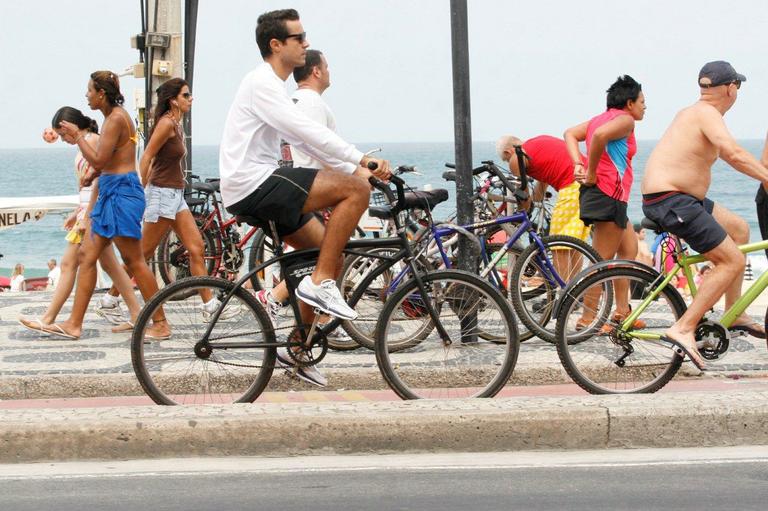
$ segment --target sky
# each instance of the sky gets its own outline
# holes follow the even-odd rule
[[[604,110],[606,88],[621,74],[629,74],[642,84],[648,108],[645,119],[635,127],[639,139],[658,139],[677,111],[697,99],[696,77],[701,66],[709,60],[728,60],[748,79],[739,92],[739,99],[725,119],[733,135],[742,139],[763,139],[768,128],[768,68],[764,53],[768,14],[764,0],[715,1],[705,0],[638,0],[634,2],[551,0],[468,0],[472,134],[475,141],[491,141],[506,133],[525,138],[541,134],[556,135]],[[254,38],[255,21],[261,12],[289,6],[298,9],[311,46],[324,52],[329,62],[332,83],[324,97],[335,113],[339,134],[351,142],[448,142],[453,141],[450,0],[297,0],[290,2],[247,0],[200,0],[194,86],[194,144],[217,145],[231,100],[243,76],[261,62]],[[66,104],[88,111],[84,96],[89,74],[98,68],[119,72],[138,61],[138,52],[130,48],[130,36],[140,32],[140,0],[107,0],[97,3],[74,0],[0,1],[0,148],[44,148],[41,134],[58,108]],[[133,90],[142,87],[141,81],[126,76],[120,82],[130,110],[133,106]]]

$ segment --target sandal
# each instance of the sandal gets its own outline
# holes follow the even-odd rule
[[[69,333],[62,328],[59,324],[50,324],[52,325],[47,325],[42,328],[43,332],[50,334],[54,336],[62,337],[69,340],[76,340],[80,337]]]
[[[132,331],[134,327],[134,323],[131,321],[125,321],[116,326],[111,328],[112,333],[120,333],[125,332]]]
[[[661,341],[666,342],[672,344],[675,349],[676,353],[683,359],[687,355],[693,364],[702,372],[707,370],[703,358],[699,355],[698,359],[692,355],[691,348],[687,347],[678,341],[669,337],[663,334],[660,338]]]
[[[760,323],[755,322],[748,324],[736,325],[732,325],[727,329],[732,332],[745,332],[750,335],[759,339],[766,339],[766,332],[762,329]]]
[[[37,318],[31,319],[19,318],[19,323],[24,327],[35,332],[44,336],[48,336],[51,334],[44,329],[46,325],[42,323],[41,319]]]

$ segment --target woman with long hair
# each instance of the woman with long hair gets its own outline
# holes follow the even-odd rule
[[[574,164],[574,177],[581,183],[579,199],[580,217],[586,226],[594,224],[593,235],[593,246],[604,260],[612,259],[617,256],[621,259],[635,259],[637,252],[637,239],[632,224],[628,221],[627,206],[633,180],[632,159],[637,149],[634,132],[635,122],[643,119],[646,107],[641,85],[627,74],[618,78],[607,90],[606,110],[593,118],[567,130],[564,136],[569,153]],[[628,288],[628,283],[621,281],[616,284],[616,310],[612,319],[619,321],[626,317],[630,311]],[[579,150],[580,141],[586,141],[587,163],[585,168]],[[587,326],[587,311],[582,323]]]
[[[150,259],[162,238],[171,228],[189,252],[191,274],[197,276],[207,275],[203,259],[204,251],[203,240],[196,223],[184,199],[184,191],[186,183],[183,163],[186,153],[182,120],[184,115],[190,111],[193,99],[188,83],[180,78],[172,78],[157,88],[157,102],[150,139],[139,162],[139,169],[145,189],[146,207],[142,232],[142,246],[145,259]],[[215,312],[220,303],[207,289],[200,292],[203,303],[202,315],[206,317]],[[109,294],[116,296],[118,290],[113,287]]]
[[[134,277],[144,299],[148,300],[158,289],[157,284],[143,257],[141,246],[141,221],[145,205],[144,195],[136,170],[136,147],[138,137],[129,114],[123,107],[124,98],[120,91],[118,76],[109,71],[97,71],[90,75],[86,96],[90,109],[101,111],[105,118],[102,135],[94,148],[86,142],[77,125],[67,121],[60,121],[58,126],[63,136],[71,137],[99,178],[93,192],[97,197],[90,214],[90,231],[84,238],[78,255],[80,264],[74,303],[70,317],[63,322],[42,328],[46,332],[73,339],[80,338],[84,316],[93,293],[96,281],[96,262],[101,254],[113,243],[117,246],[124,262]],[[147,329],[146,336],[152,339],[167,339],[170,335],[170,329],[162,312],[158,312],[153,318],[153,325]],[[85,178],[84,184],[89,184],[92,180]]]
[[[26,291],[26,283],[24,275],[24,265],[18,262],[15,266],[11,276],[10,283],[10,291]]]
[[[49,306],[43,315],[34,319],[20,317],[19,321],[24,327],[40,332],[45,332],[44,327],[52,328],[57,316],[73,289],[78,269],[78,251],[84,237],[89,235],[87,231],[89,214],[94,202],[93,184],[85,185],[83,181],[92,178],[93,169],[80,151],[75,155],[74,166],[79,189],[79,206],[64,222],[68,244],[61,259],[61,274]],[[94,149],[99,139],[97,122],[86,116],[76,108],[65,106],[57,110],[52,119],[52,127],[61,136],[61,140],[69,144],[74,144],[75,137],[81,137]],[[130,279],[116,258],[113,249],[110,247],[103,251],[99,258],[102,267],[107,273],[116,287],[123,295],[130,312],[132,322],[136,317],[140,309],[139,303],[134,294]],[[62,120],[77,125],[78,131],[74,137],[63,133],[59,125]],[[122,331],[121,327],[112,331]]]

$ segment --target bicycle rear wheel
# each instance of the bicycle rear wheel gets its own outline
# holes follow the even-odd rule
[[[210,350],[206,352],[202,339],[209,325],[202,312],[201,290],[207,290],[221,299],[236,286],[227,280],[211,277],[193,277],[171,284],[154,295],[141,310],[132,335],[131,354],[134,371],[143,389],[156,403],[164,405],[194,405],[215,403],[252,402],[265,388],[271,376],[275,363],[275,334],[267,314],[252,294],[241,288],[237,290],[216,322],[208,339],[211,343]],[[145,338],[145,330],[151,323],[151,318],[162,309],[173,333],[169,339],[163,340]]]
[[[532,334],[550,343],[555,343],[555,322],[552,317],[560,286],[552,279],[549,271],[546,267],[545,259],[552,263],[559,275],[566,283],[582,270],[602,260],[596,250],[582,240],[570,236],[556,235],[540,238],[547,250],[543,254],[536,243],[531,243],[519,256],[509,278],[510,299],[520,320]]]
[[[655,276],[641,270],[630,268],[604,269],[587,277],[565,296],[557,319],[556,338],[558,355],[566,371],[578,385],[593,394],[625,393],[650,393],[661,389],[679,370],[682,360],[674,351],[653,340],[639,338],[638,334],[662,334],[686,311],[686,305],[676,290],[670,286],[665,287],[659,295],[641,314],[634,328],[625,331],[611,319],[615,308],[615,290],[617,282],[635,289],[630,295],[630,306],[636,310],[653,289]]]
[[[156,262],[159,274],[166,285],[187,277],[191,276],[189,256],[189,252],[179,239],[174,231],[170,230],[161,240],[156,250]],[[212,275],[218,265],[218,253],[216,239],[211,230],[200,231],[203,241],[203,253],[205,269],[208,275]]]
[[[414,278],[399,287],[386,302],[377,326],[376,359],[383,376],[391,388],[403,399],[474,397],[492,397],[502,389],[511,375],[517,359],[519,348],[515,318],[505,298],[488,282],[467,272],[449,270],[429,273],[422,277],[426,292],[438,315],[440,323],[449,335],[444,342],[436,328],[430,328],[429,335],[415,346],[400,350],[392,350],[391,345],[398,345],[432,320],[427,309],[425,297]],[[503,342],[486,341],[480,335],[482,331]]]

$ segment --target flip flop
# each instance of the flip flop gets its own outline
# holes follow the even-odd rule
[[[676,349],[677,354],[683,358],[687,355],[693,364],[702,372],[707,370],[705,365],[698,362],[692,355],[690,349],[678,341],[669,337],[663,334],[660,338],[661,341],[667,342],[673,345]]]
[[[125,332],[132,331],[134,327],[134,324],[130,321],[125,321],[114,327],[110,329],[114,333],[120,333]]]
[[[18,320],[21,325],[27,329],[46,336],[51,335],[46,331],[44,330],[44,326],[45,326],[39,318],[28,320],[24,318],[21,318]]]
[[[732,332],[745,332],[754,337],[761,339],[766,339],[766,333],[760,329],[755,328],[755,325],[759,326],[759,324],[755,322],[755,323],[740,325],[732,325],[727,329]]]
[[[62,337],[67,339],[74,340],[79,339],[79,336],[76,336],[65,331],[59,324],[53,324],[47,327],[43,327],[42,331],[50,334],[56,336]]]

